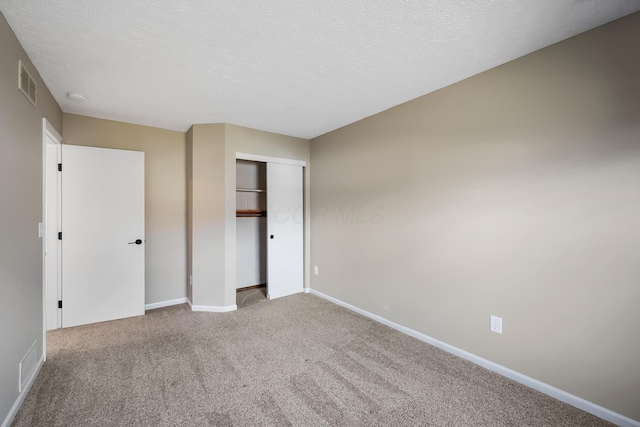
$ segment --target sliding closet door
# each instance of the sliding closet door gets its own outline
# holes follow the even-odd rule
[[[303,167],[274,163],[267,163],[267,203],[268,263],[267,269],[268,279],[268,298],[272,299],[302,292],[304,276],[303,269],[303,255],[304,251],[303,238]]]

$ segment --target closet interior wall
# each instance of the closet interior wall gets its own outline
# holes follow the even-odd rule
[[[267,232],[266,203],[266,163],[237,160],[236,165],[236,268],[237,274],[236,289],[266,284],[267,278],[267,245],[266,236]]]

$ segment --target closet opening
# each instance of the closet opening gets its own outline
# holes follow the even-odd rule
[[[239,309],[267,299],[267,231],[267,164],[263,162],[236,160],[236,303]]]

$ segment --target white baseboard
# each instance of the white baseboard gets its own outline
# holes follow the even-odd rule
[[[147,304],[145,306],[145,310],[149,310],[166,307],[176,305],[183,304],[188,302],[188,300],[185,296],[184,298],[180,298],[172,300],[164,301],[155,303]]]
[[[355,312],[436,347],[467,360],[531,388],[541,392],[584,411],[606,420],[622,427],[640,427],[640,421],[634,420],[591,402],[515,371],[443,342],[424,334],[391,321],[378,315],[369,312],[315,290],[311,288],[310,293]]]
[[[192,311],[199,312],[211,312],[220,313],[229,312],[237,310],[237,305],[223,306],[214,306],[194,305],[189,301],[187,299],[187,303],[190,307]]]
[[[311,289],[309,288],[304,288],[303,292],[306,293],[310,293],[311,291]]]
[[[44,362],[44,356],[41,356],[38,362],[37,367],[29,379],[26,383],[22,391],[19,395],[6,417],[1,426],[2,427],[9,427],[12,423],[16,415],[33,384],[39,373],[42,366]]]

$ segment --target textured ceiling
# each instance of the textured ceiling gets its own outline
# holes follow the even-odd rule
[[[306,138],[314,137],[425,94],[640,9],[639,0],[200,0],[0,0],[0,9],[64,111],[72,113],[184,131],[195,123],[230,123]],[[70,90],[87,94],[88,100],[82,103],[65,98]]]

